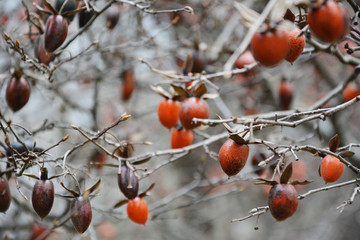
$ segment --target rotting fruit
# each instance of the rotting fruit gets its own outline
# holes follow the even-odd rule
[[[171,135],[171,149],[182,148],[192,144],[193,140],[193,135],[192,130],[180,129],[174,128]]]
[[[75,228],[79,233],[83,233],[86,231],[90,224],[92,219],[92,212],[91,205],[89,199],[81,196],[75,199],[72,203],[71,210],[71,219],[73,224]]]
[[[269,67],[273,66],[281,62],[286,56],[288,52],[289,46],[287,36],[287,32],[273,28],[265,28],[267,29],[255,33],[252,38],[251,43],[251,49],[254,57],[261,65]]]
[[[124,195],[126,197],[129,199],[133,199],[137,196],[139,187],[139,183],[138,178],[132,169],[127,166],[125,165],[127,164],[123,164],[121,168],[121,172],[118,175],[118,185],[121,191]]]
[[[179,116],[182,126],[186,129],[192,129],[198,127],[201,123],[192,124],[192,120],[194,118],[207,119],[209,115],[209,108],[207,102],[202,99],[194,97],[190,97],[183,101],[179,112]]]
[[[134,222],[138,224],[142,224],[145,225],[146,221],[147,223],[148,215],[148,208],[146,200],[142,198],[138,197],[134,198],[136,199],[130,200],[128,201],[127,206],[127,213],[129,218]]]
[[[50,212],[53,205],[54,199],[54,186],[52,182],[53,181],[48,180],[47,175],[47,170],[45,169],[46,170],[42,170],[41,179],[36,182],[33,188],[32,197],[32,204],[35,211],[41,219],[45,218],[49,213]]]
[[[320,173],[325,182],[334,182],[338,180],[341,176],[344,170],[344,164],[337,158],[331,155],[327,155],[322,159],[320,167]]]
[[[300,37],[299,35],[301,32],[301,31],[298,27],[287,32],[288,41],[289,45],[289,49],[285,58],[288,62],[292,63],[300,56],[304,49],[305,45],[305,37],[303,33]]]
[[[298,204],[298,195],[293,185],[287,184],[276,184],[271,187],[271,188],[269,192],[268,199],[268,203],[270,211],[273,217],[278,221],[282,221],[292,216],[295,212],[297,208]]]
[[[249,148],[247,144],[239,144],[234,141],[235,140],[229,139],[221,146],[219,153],[219,161],[221,166],[223,170],[229,177],[238,174],[245,165],[247,161],[249,153]]]
[[[1,177],[0,178],[0,212],[5,213],[8,209],[10,205],[11,201],[11,195],[9,186],[7,180]]]
[[[64,17],[60,15],[53,15],[48,18],[46,26],[45,35],[45,48],[48,52],[52,52],[59,48],[65,40],[67,36],[68,30],[68,24]]]
[[[6,91],[6,99],[7,103],[11,109],[15,112],[19,110],[28,102],[30,95],[30,85],[29,83],[24,77],[20,76],[13,76],[10,80],[7,86]]]
[[[162,125],[170,129],[175,126],[176,126],[177,123],[179,118],[180,104],[178,101],[174,101],[170,99],[164,99],[159,103],[158,108],[158,117]]]
[[[332,0],[327,0],[316,4],[310,8],[308,12],[307,19],[311,32],[320,40],[327,43],[334,43],[341,39],[345,35],[347,31],[348,25],[343,11],[338,3]]]

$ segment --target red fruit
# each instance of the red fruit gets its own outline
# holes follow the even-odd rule
[[[35,57],[40,61],[38,62],[48,65],[52,59],[52,53],[47,52],[45,49],[44,41],[44,37],[42,35],[37,37],[34,48]]]
[[[331,155],[327,155],[322,159],[320,167],[320,173],[325,182],[334,182],[338,180],[341,176],[344,170],[344,164],[337,158]]]
[[[65,40],[67,36],[68,28],[68,24],[65,18],[60,15],[53,15],[48,18],[46,26],[45,35],[45,48],[48,52],[52,52],[56,50],[59,46],[60,47]]]
[[[289,46],[289,50],[285,58],[288,62],[293,63],[301,54],[302,53],[305,46],[305,38],[304,34],[300,35],[302,36],[296,37],[300,34],[301,30],[297,28],[295,28],[287,33],[288,40]]]
[[[90,224],[92,219],[92,211],[90,202],[88,198],[81,197],[77,197],[73,202],[71,208],[71,219],[73,224],[75,228],[79,233],[83,233],[86,231]]]
[[[47,231],[47,229],[41,226],[39,223],[35,222],[31,229],[31,235],[30,240],[35,240],[37,239],[43,234]],[[41,239],[46,240],[47,238],[46,236],[45,238],[41,238]]]
[[[158,115],[159,119],[163,126],[164,126],[170,129],[176,125],[178,121],[179,117],[180,105],[181,107],[180,102],[167,99],[164,99],[159,103],[158,108]]]
[[[190,97],[183,101],[180,109],[179,116],[182,126],[187,129],[192,129],[198,127],[202,123],[192,124],[192,119],[195,118],[205,119],[208,118],[209,114],[209,108],[207,103],[203,100],[199,98],[194,97]]]
[[[135,87],[134,74],[133,70],[131,69],[124,71],[123,75],[122,96],[122,100],[125,101],[129,100]]]
[[[107,27],[112,30],[116,25],[118,22],[120,15],[119,9],[117,5],[115,4],[114,4],[106,10]]]
[[[171,149],[182,148],[192,144],[193,138],[193,134],[191,130],[181,129],[180,130],[175,128],[174,128],[171,135]]]
[[[223,170],[229,177],[238,174],[245,165],[248,158],[249,150],[249,149],[248,145],[244,144],[239,144],[232,140],[233,139],[228,139],[222,146],[220,149],[219,154],[219,161]]]
[[[334,43],[341,39],[347,32],[348,24],[345,18],[345,16],[341,8],[338,3],[332,0],[327,0],[309,9],[307,17],[308,24],[311,31],[318,39],[324,42],[330,43]]]
[[[7,86],[6,91],[6,99],[7,103],[11,109],[15,112],[19,110],[28,102],[30,95],[30,85],[28,81],[23,77],[19,77],[13,76],[10,80]]]
[[[38,180],[35,184],[33,188],[32,197],[32,204],[35,211],[41,219],[42,219],[48,215],[51,210],[53,204],[54,198],[54,186],[53,184],[50,180],[44,179],[40,180]]]
[[[293,89],[291,83],[290,83],[286,81],[281,81],[279,89],[279,91],[280,105],[282,110],[289,110],[290,108],[293,96]]]
[[[256,32],[252,38],[251,43],[251,47],[254,58],[261,64],[268,67],[273,66],[281,62],[286,56],[288,52],[289,47],[288,43],[287,34],[285,31],[274,29],[268,29],[262,32]]]
[[[134,222],[140,224],[144,224],[144,226],[146,222],[148,217],[148,208],[146,200],[142,199],[144,198],[137,197],[133,200],[129,200],[127,204],[127,213],[129,218]]]
[[[135,174],[134,171],[124,164],[121,168],[121,172],[118,176],[118,185],[122,193],[129,199],[133,199],[137,196],[139,187],[139,183],[138,178]]]
[[[236,67],[240,69],[245,67],[246,65],[250,65],[256,62],[255,58],[249,50],[247,50],[236,60],[235,65]],[[245,76],[251,76],[255,75],[256,69],[254,68],[249,71],[243,74]]]
[[[269,192],[268,201],[269,208],[272,215],[276,220],[281,221],[285,220],[286,219],[294,214],[297,208],[298,204],[298,195],[293,185],[285,184],[277,184],[272,186]]]
[[[0,212],[5,213],[9,207],[11,202],[11,195],[9,186],[7,180],[1,177],[0,178]]]
[[[357,86],[353,83],[350,83],[344,88],[343,93],[343,97],[344,101],[348,101],[351,100],[356,97],[360,95],[360,89],[356,87]]]

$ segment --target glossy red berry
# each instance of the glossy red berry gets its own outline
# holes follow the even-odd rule
[[[193,135],[192,130],[180,129],[180,130],[175,128],[172,130],[171,139],[171,149],[182,148],[192,144],[193,139]]]
[[[199,98],[194,97],[190,97],[183,101],[179,112],[179,116],[182,126],[187,129],[192,129],[198,127],[202,123],[193,124],[192,121],[193,118],[207,119],[209,115],[209,108],[207,102]]]
[[[293,89],[291,83],[286,81],[281,81],[279,88],[279,93],[280,105],[282,110],[289,110],[290,108],[293,96]]]
[[[350,83],[344,88],[343,93],[343,97],[344,101],[349,101],[356,97],[360,95],[360,90],[354,83]]]
[[[23,77],[19,77],[13,76],[10,80],[7,86],[6,91],[6,99],[7,103],[11,109],[15,112],[19,110],[28,102],[30,95],[30,85],[28,81]]]
[[[254,57],[261,65],[270,67],[275,65],[281,62],[286,56],[288,52],[289,47],[287,35],[285,31],[274,29],[268,29],[261,32],[256,32],[252,38],[251,43],[251,49]]]
[[[64,17],[60,15],[53,15],[48,18],[46,26],[45,35],[45,48],[48,52],[52,52],[56,50],[59,46],[60,47],[65,40],[67,36],[68,28],[68,24]]]
[[[232,140],[233,139],[228,139],[222,146],[220,149],[219,154],[219,161],[221,166],[223,170],[229,177],[238,174],[245,165],[247,161],[249,153],[249,149],[248,145],[244,144],[239,144]]]
[[[268,203],[270,211],[272,215],[276,220],[281,221],[282,221],[292,216],[295,212],[297,208],[298,204],[298,195],[293,185],[285,184],[277,184],[272,186],[269,192],[268,199]]]
[[[179,117],[180,106],[181,106],[179,102],[168,99],[164,99],[159,103],[158,108],[158,117],[162,125],[170,129],[173,127],[175,127],[178,121]]]
[[[297,36],[301,33],[301,30],[297,28],[294,29],[287,32],[288,41],[289,45],[289,49],[285,58],[288,62],[292,63],[300,56],[304,49],[305,45],[305,37],[303,33],[301,36]]]
[[[0,212],[5,213],[9,207],[11,202],[11,195],[9,186],[7,180],[1,177],[0,178]]]
[[[90,202],[88,198],[85,198],[81,196],[81,197],[76,198],[72,203],[71,210],[71,219],[73,224],[75,228],[79,233],[83,233],[86,231],[90,224],[92,219],[92,211]]]
[[[133,199],[138,195],[139,183],[139,182],[138,178],[134,172],[134,171],[124,164],[121,168],[121,172],[118,176],[118,185],[122,193],[129,199]]]
[[[338,180],[341,177],[344,170],[344,164],[337,158],[331,155],[327,155],[322,159],[320,167],[320,173],[325,182],[334,182]]]
[[[127,206],[127,213],[129,218],[134,222],[138,224],[144,224],[147,222],[148,216],[148,208],[146,200],[142,199],[144,198],[136,197],[135,199],[131,200],[128,201]]]
[[[41,180],[38,180],[35,184],[33,188],[32,197],[32,204],[35,211],[41,219],[45,218],[50,212],[54,201],[54,186],[52,182],[52,181],[45,179]]]
[[[308,24],[311,31],[314,35],[316,37],[320,40],[324,42],[330,43],[334,43],[341,39],[345,35],[347,31],[348,25],[343,11],[338,3],[332,0],[326,0],[321,3],[316,5],[309,9],[307,17]]]
[[[52,53],[47,52],[45,48],[44,40],[44,36],[40,35],[42,36],[38,36],[35,42],[34,51],[35,56],[39,61],[39,62],[44,64],[47,65],[51,62],[52,58]]]

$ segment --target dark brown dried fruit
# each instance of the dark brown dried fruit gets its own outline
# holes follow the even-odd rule
[[[28,81],[23,77],[19,77],[13,76],[10,80],[7,86],[6,91],[6,99],[7,103],[11,109],[15,112],[19,110],[28,102],[30,95],[30,85]]]
[[[9,186],[7,180],[3,178],[0,178],[0,212],[1,212],[5,213],[9,207],[11,202],[11,195]]]
[[[64,17],[60,15],[53,15],[48,18],[46,27],[45,36],[45,48],[48,52],[52,52],[56,50],[59,46],[60,47],[65,40],[67,36],[68,28],[68,24]]]
[[[73,202],[71,208],[71,219],[73,224],[75,228],[79,233],[83,233],[86,231],[90,224],[92,219],[92,211],[90,202],[88,198],[85,198],[81,196],[81,197],[76,198]]]
[[[38,215],[41,219],[45,218],[49,213],[51,210],[54,200],[54,186],[52,182],[52,181],[45,179],[41,179],[36,182],[33,188],[32,197],[32,204],[34,209]]]
[[[118,176],[118,184],[121,191],[128,199],[133,199],[138,195],[139,183],[138,179],[134,172],[134,171],[124,164],[121,168],[121,172]]]

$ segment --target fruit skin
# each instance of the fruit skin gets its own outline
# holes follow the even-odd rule
[[[171,148],[173,149],[182,148],[192,144],[193,140],[193,134],[191,130],[181,129],[180,130],[175,128],[174,128],[171,135]]]
[[[35,43],[34,50],[35,57],[39,60],[39,62],[44,64],[48,66],[52,59],[52,53],[47,52],[45,48],[44,41],[44,37],[42,36],[38,36]]]
[[[192,124],[192,119],[195,118],[205,119],[208,118],[209,114],[209,108],[207,103],[203,100],[199,98],[194,97],[190,97],[183,101],[179,112],[179,116],[182,126],[186,129],[192,129],[198,127],[202,123]]]
[[[323,2],[320,6],[315,6],[314,8],[310,8],[309,13],[308,11],[307,19],[311,32],[320,40],[327,43],[334,43],[341,39],[345,34],[347,30],[347,22],[344,15],[342,10],[338,3],[332,0],[328,0]]]
[[[133,199],[137,196],[139,187],[139,183],[138,178],[135,174],[134,171],[124,164],[121,168],[121,172],[118,176],[118,185],[122,193],[129,199]]]
[[[252,51],[247,50],[236,60],[235,65],[236,67],[240,69],[245,67],[245,65],[249,65],[255,63],[256,61],[254,57],[251,52]],[[245,73],[242,74],[245,76],[249,76],[247,77],[254,76],[256,72],[256,69],[254,68],[249,71]]]
[[[282,81],[280,84],[279,89],[280,107],[281,105],[282,110],[289,110],[290,108],[293,96],[293,89],[291,83],[290,83],[286,81]]]
[[[355,84],[351,83],[350,83],[344,88],[343,93],[343,97],[344,101],[349,101],[358,96],[359,94],[360,96],[360,89],[357,88]]]
[[[0,178],[0,212],[5,213],[8,209],[10,205],[11,201],[11,195],[9,186],[7,180],[1,177]]]
[[[64,7],[62,13],[70,12],[75,10],[76,8],[76,4],[75,0],[68,0],[68,1]],[[56,10],[59,12],[62,6],[65,1],[66,0],[56,0],[55,7]],[[73,15],[66,18],[71,22],[74,19],[75,15]]]
[[[190,72],[195,73],[200,73],[204,70],[205,64],[205,58],[203,54],[197,50],[194,50],[192,56],[193,64]]]
[[[338,180],[341,176],[344,170],[344,164],[337,158],[331,155],[327,155],[322,159],[320,167],[320,173],[325,182],[334,182]]]
[[[7,86],[6,91],[6,99],[7,103],[11,109],[15,112],[19,110],[28,102],[30,95],[30,85],[28,81],[23,77],[17,77],[13,76],[10,80]]]
[[[293,185],[285,184],[277,184],[272,186],[269,192],[268,201],[269,208],[272,215],[277,221],[282,221],[286,219],[294,214],[297,208],[298,204],[298,195]]]
[[[219,161],[221,166],[223,170],[229,177],[238,174],[245,165],[248,158],[249,153],[249,149],[248,145],[244,144],[239,144],[235,142],[231,139],[228,139],[222,146],[220,149],[219,154]]]
[[[89,10],[91,11],[87,11],[86,9],[82,11],[79,14],[78,25],[79,23],[79,28],[81,28],[86,25],[95,14],[94,10],[92,9]],[[81,3],[80,7],[84,7],[85,5],[85,3]]]
[[[134,222],[140,224],[145,224],[148,218],[148,208],[146,200],[142,199],[144,198],[137,197],[133,200],[129,200],[127,204],[127,213],[129,218]]]
[[[269,67],[273,66],[281,62],[286,56],[288,52],[289,47],[287,38],[287,34],[285,31],[273,29],[271,29],[264,32],[256,32],[252,38],[251,43],[251,47],[254,58],[258,61],[261,65]]]
[[[297,28],[294,29],[289,31],[287,34],[289,46],[289,50],[285,58],[288,62],[292,63],[300,56],[304,49],[305,45],[305,38],[304,34],[298,37],[297,37],[299,33],[300,35],[301,30]]]
[[[158,117],[162,125],[170,129],[176,125],[178,121],[179,117],[180,106],[181,106],[179,102],[168,99],[164,99],[159,103],[158,108]]]
[[[45,218],[49,213],[50,212],[53,205],[54,199],[54,186],[51,180],[38,180],[35,184],[33,188],[32,197],[32,204],[35,211],[41,219]]]
[[[45,35],[45,48],[48,52],[52,52],[56,50],[59,46],[60,47],[65,40],[67,36],[68,28],[68,24],[64,17],[60,15],[53,15],[48,18],[46,26]]]
[[[92,219],[92,211],[90,202],[88,198],[85,198],[81,196],[81,197],[76,198],[72,203],[71,210],[71,219],[75,228],[79,233],[83,233],[86,231],[90,224]]]

